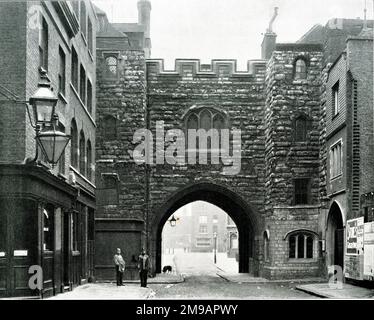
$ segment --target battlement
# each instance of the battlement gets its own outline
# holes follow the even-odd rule
[[[165,70],[164,65],[164,59],[150,59],[146,61],[147,64],[148,74],[153,74],[154,76],[163,75],[186,77],[200,76],[223,77],[252,77],[257,74],[264,73],[266,68],[266,60],[249,60],[247,63],[247,70],[243,71],[237,71],[237,60],[233,59],[213,59],[210,64],[201,64],[200,59],[175,59],[175,66],[174,70]]]

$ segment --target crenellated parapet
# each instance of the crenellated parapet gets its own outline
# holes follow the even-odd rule
[[[202,64],[200,59],[175,59],[175,66],[174,70],[165,70],[163,59],[151,59],[147,61],[147,73],[151,76],[157,76],[162,75],[169,76],[192,77],[198,76],[209,77],[215,77],[219,78],[224,77],[253,77],[257,75],[264,75],[266,68],[266,60],[249,60],[247,63],[247,70],[241,71],[237,71],[237,60],[233,59],[213,59],[210,64]]]

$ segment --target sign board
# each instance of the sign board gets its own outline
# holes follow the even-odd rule
[[[364,217],[359,217],[361,218],[351,219],[353,220],[348,220],[346,226],[347,230],[346,235],[346,254],[349,255],[358,255],[363,254],[364,240]]]
[[[28,250],[14,250],[14,256],[17,257],[24,257],[28,255]]]
[[[364,277],[368,277],[369,278],[374,277],[374,222],[368,222],[370,223],[365,223],[364,228]]]

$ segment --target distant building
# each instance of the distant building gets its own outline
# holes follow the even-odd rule
[[[169,223],[165,224],[163,232],[163,253],[169,253],[174,251],[170,249],[182,249],[187,252],[212,252],[216,247],[218,252],[226,252],[229,248],[227,229],[228,215],[219,208],[212,205],[206,202],[198,201],[184,207],[177,211],[173,216],[177,218],[176,227],[171,227]],[[237,243],[232,236],[232,241],[233,249],[237,248]],[[230,225],[230,228],[235,228],[235,225]],[[236,233],[232,231],[230,233]]]

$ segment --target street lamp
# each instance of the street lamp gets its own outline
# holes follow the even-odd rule
[[[176,225],[177,220],[174,216],[173,214],[172,217],[169,221],[171,227],[175,227]]]
[[[217,255],[216,257],[217,249],[217,232],[215,232],[213,233],[214,243],[214,264],[218,263],[217,262]]]
[[[53,168],[57,163],[70,140],[71,137],[63,132],[56,129],[58,125],[58,116],[55,112],[55,108],[58,100],[54,95],[50,87],[50,82],[46,72],[42,70],[41,75],[41,79],[38,84],[38,88],[34,95],[30,97],[28,104],[32,106],[34,118],[32,119],[29,109],[29,106],[26,104],[27,111],[29,116],[31,126],[35,129],[36,135],[35,137],[37,144],[41,149],[46,158],[47,162],[51,164]],[[36,161],[38,157],[38,147],[36,147],[36,154],[32,162]]]
[[[41,79],[38,84],[38,88],[34,95],[30,97],[29,102],[33,109],[35,125],[40,124],[47,124],[52,122],[55,114],[55,107],[57,103],[58,99],[54,95],[50,88],[50,83],[47,75],[44,70],[41,75]]]
[[[58,162],[62,155],[62,154],[70,140],[70,136],[68,136],[64,133],[60,131],[56,130],[56,128],[58,121],[58,115],[54,114],[51,127],[47,127],[38,134],[36,135],[36,139],[38,144],[41,148],[46,157],[48,162],[54,167]]]

